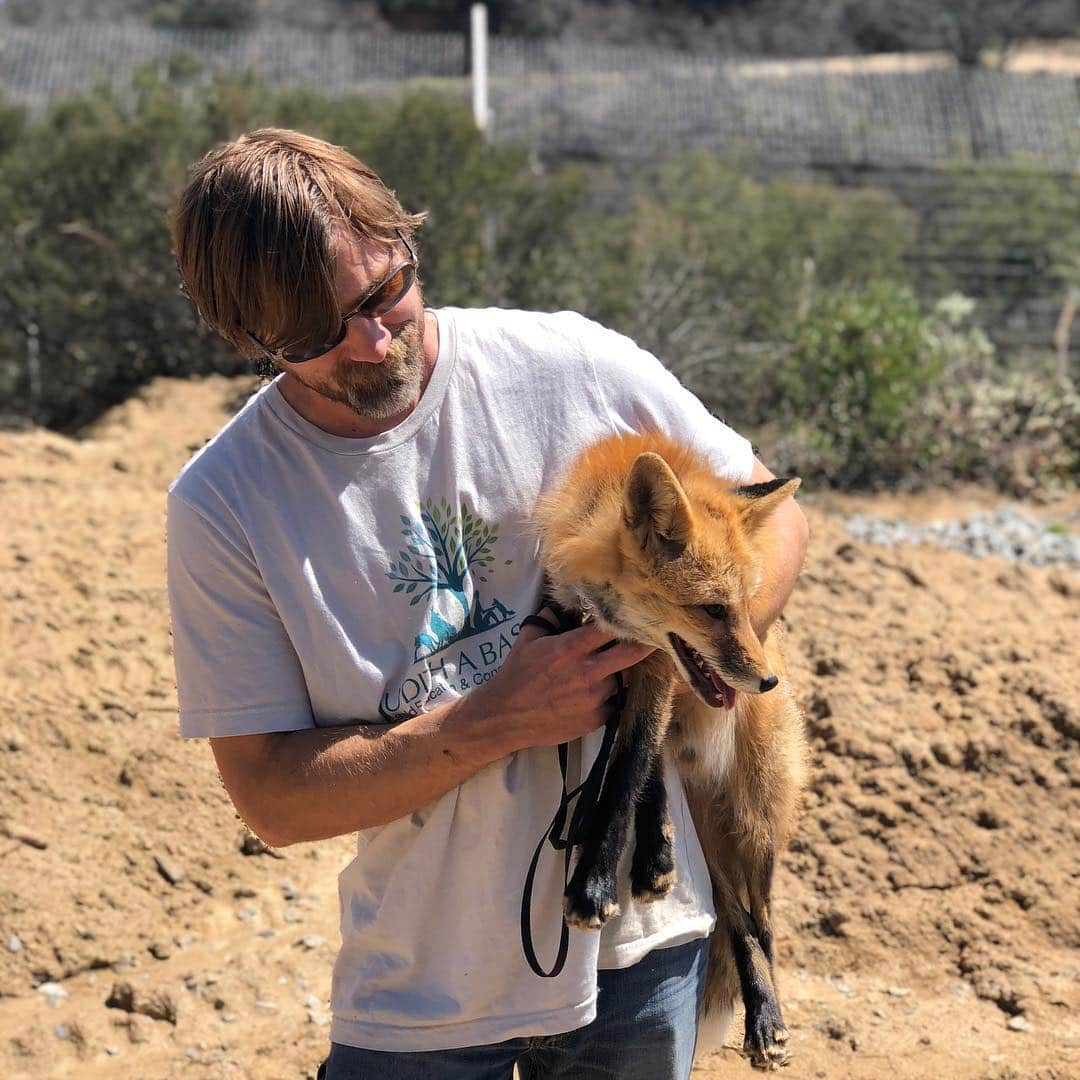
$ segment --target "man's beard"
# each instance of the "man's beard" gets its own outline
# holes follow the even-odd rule
[[[346,406],[364,419],[383,420],[401,413],[418,399],[424,371],[423,352],[423,330],[425,317],[422,312],[418,319],[404,325],[389,344],[384,359],[379,363],[356,362],[343,357],[336,364],[328,381],[321,383],[311,383],[293,373],[307,388],[327,399]]]

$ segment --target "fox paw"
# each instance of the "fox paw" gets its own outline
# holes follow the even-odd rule
[[[635,851],[635,856],[631,868],[631,891],[635,899],[644,902],[653,902],[663,898],[673,887],[677,880],[676,868],[670,839],[666,837],[660,846],[646,856],[639,859],[643,849],[639,846]]]
[[[621,911],[613,890],[594,880],[579,883],[572,880],[567,888],[564,898],[564,915],[567,925],[586,930],[598,930],[609,920],[620,915]]]
[[[775,1071],[790,1063],[790,1054],[786,1044],[789,1037],[788,1032],[782,1021],[770,1022],[763,1017],[759,1017],[752,1032],[748,1026],[744,1043],[743,1052],[749,1059],[752,1066],[763,1071]]]
[[[632,887],[632,894],[635,900],[645,903],[650,903],[658,901],[668,894],[677,882],[677,876],[673,868],[670,872],[654,875],[643,882],[633,882]]]

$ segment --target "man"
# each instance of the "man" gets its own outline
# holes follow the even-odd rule
[[[707,874],[674,771],[667,773],[677,844],[678,885],[661,901],[645,905],[621,896],[623,914],[598,933],[572,932],[564,970],[554,979],[534,976],[523,958],[519,910],[528,861],[561,795],[555,745],[577,739],[571,769],[578,776],[594,757],[616,675],[651,651],[637,643],[611,643],[588,625],[553,638],[520,623],[539,603],[542,583],[530,518],[537,497],[589,442],[614,430],[660,427],[707,450],[718,471],[741,483],[771,478],[746,441],[715,419],[654,359],[626,339],[573,314],[425,309],[417,276],[414,234],[423,216],[407,214],[371,170],[340,149],[295,132],[263,129],[219,148],[197,164],[174,213],[173,242],[184,284],[206,321],[247,355],[271,363],[278,374],[186,467],[169,491],[169,584],[183,736],[209,737],[223,781],[240,815],[267,841],[278,846],[358,832],[358,855],[340,877],[343,941],[333,977],[330,1077],[508,1079],[516,1062],[524,1076],[663,1078],[689,1075],[706,937],[713,921]],[[754,620],[760,632],[778,617],[806,550],[806,522],[791,502],[776,515],[768,584]],[[536,872],[532,912],[539,953],[554,955],[561,926],[562,860],[552,854]]]

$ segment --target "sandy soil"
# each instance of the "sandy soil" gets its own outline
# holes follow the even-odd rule
[[[215,430],[251,383],[214,378],[187,383],[161,380],[107,416],[78,442],[41,431],[0,435],[0,1069],[2,1077],[310,1077],[326,1046],[328,980],[337,940],[335,875],[352,850],[348,839],[270,853],[248,846],[203,744],[177,739],[163,566],[163,489],[190,452]],[[815,536],[808,568],[789,609],[789,651],[814,750],[813,780],[803,824],[778,878],[779,971],[794,1052],[792,1077],[1066,1078],[1079,1075],[1077,845],[1080,715],[1080,577],[925,548],[875,548],[848,541],[835,516],[851,502],[807,499]],[[703,1079],[751,1074],[734,1050],[725,1050],[694,1073]],[[859,500],[894,513],[910,501]],[[944,493],[936,503],[957,513],[968,504]],[[63,996],[52,999],[37,985],[58,982]],[[974,506],[994,501],[987,493],[968,492]],[[1042,509],[1068,518],[1076,504]]]

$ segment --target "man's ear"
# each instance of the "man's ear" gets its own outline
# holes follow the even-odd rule
[[[634,535],[643,551],[647,551],[658,561],[670,561],[682,554],[688,544],[693,528],[693,514],[685,494],[674,473],[662,457],[652,452],[644,452],[636,459],[626,480],[623,493],[623,514],[626,527]]]

